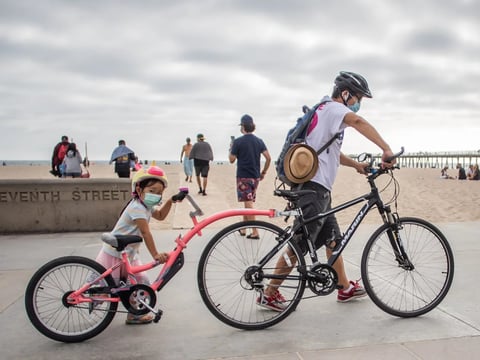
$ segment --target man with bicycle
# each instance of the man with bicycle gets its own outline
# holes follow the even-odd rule
[[[331,208],[331,190],[336,177],[339,165],[353,167],[361,174],[365,174],[365,164],[356,161],[340,152],[343,141],[343,132],[345,128],[352,127],[369,140],[378,146],[383,151],[382,160],[384,161],[393,154],[389,146],[371,124],[357,114],[363,97],[372,98],[367,82],[361,75],[351,72],[342,72],[336,77],[332,97],[325,96],[322,100],[322,105],[318,107],[307,133],[306,143],[317,151],[330,140],[335,134],[340,133],[327,149],[318,155],[319,166],[317,172],[311,180],[301,185],[302,190],[309,189],[315,191],[315,196],[306,196],[301,198],[299,204],[306,219]],[[335,241],[341,238],[341,233],[335,216],[331,215],[324,220],[308,224],[307,228],[316,249],[326,244],[327,258],[331,256],[335,246]],[[364,289],[357,281],[350,281],[346,274],[342,256],[332,265],[338,276],[339,288],[336,301],[345,302],[367,295]],[[273,279],[257,300],[257,305],[276,311],[282,311],[285,307],[285,299],[277,288],[283,283],[283,279]],[[293,269],[294,264],[287,264],[282,256],[276,268],[285,276],[285,268]],[[307,251],[307,245],[303,235],[297,235],[299,245],[305,255]],[[383,163],[389,167],[395,163]]]

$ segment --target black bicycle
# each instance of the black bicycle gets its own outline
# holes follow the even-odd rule
[[[454,271],[454,257],[448,241],[439,229],[427,221],[412,217],[399,217],[396,207],[399,190],[399,185],[393,174],[400,167],[396,166],[390,168],[374,167],[374,157],[370,154],[361,154],[357,160],[369,162],[367,181],[372,189],[369,193],[337,206],[328,211],[306,219],[297,205],[301,196],[312,196],[312,190],[275,190],[275,195],[288,200],[288,208],[280,214],[287,217],[294,216],[297,221],[284,229],[264,221],[244,221],[228,226],[213,237],[202,253],[198,269],[197,280],[202,298],[211,313],[224,323],[237,328],[249,330],[263,329],[279,323],[294,311],[304,294],[306,286],[317,296],[330,294],[338,288],[338,277],[332,266],[338,258],[369,211],[376,207],[384,223],[370,237],[364,248],[361,260],[361,275],[366,292],[375,304],[389,314],[405,318],[418,316],[426,313],[438,306],[447,294],[452,283]],[[333,254],[326,263],[320,262],[311,240],[307,236],[308,252],[311,262],[307,262],[294,238],[296,234],[308,234],[306,224],[326,217],[360,203],[364,204],[333,250]],[[258,298],[272,279],[281,279],[280,291],[285,298],[284,309],[280,311],[272,311],[256,305]],[[391,178],[387,185],[394,186],[393,198],[387,203],[383,202],[375,181],[381,175],[389,175]],[[258,229],[260,239],[248,239],[240,234],[253,227]],[[400,157],[404,148],[389,160]],[[286,264],[284,268],[278,268],[279,264]]]

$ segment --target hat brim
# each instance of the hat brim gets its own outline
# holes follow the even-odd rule
[[[285,175],[290,182],[299,184],[304,183],[312,179],[315,175],[318,169],[318,157],[313,148],[305,144],[294,144],[287,152],[284,159],[284,167]]]

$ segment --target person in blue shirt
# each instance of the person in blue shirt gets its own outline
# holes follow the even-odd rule
[[[270,165],[271,157],[263,140],[252,133],[255,131],[255,125],[253,119],[250,115],[246,114],[241,117],[240,129],[243,136],[233,140],[230,151],[229,158],[230,163],[237,161],[237,170],[236,174],[237,186],[237,196],[239,202],[243,202],[245,208],[253,208],[256,197],[256,192],[260,181],[264,179]],[[241,231],[241,235],[251,239],[260,239],[257,230],[253,227],[249,235]],[[244,221],[255,220],[255,216],[245,216]],[[262,171],[261,168],[261,155],[265,160]]]

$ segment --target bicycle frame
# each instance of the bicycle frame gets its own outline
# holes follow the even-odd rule
[[[288,235],[258,263],[261,267],[268,262],[283,245],[285,242],[290,241],[300,228],[303,228],[304,233],[308,235],[305,225],[324,218],[363,202],[366,202],[358,212],[348,228],[341,238],[327,261],[327,265],[331,266],[335,263],[351,239],[365,217],[374,206],[377,206],[384,223],[395,223],[389,205],[385,206],[380,196],[374,180],[379,174],[374,173],[368,177],[368,182],[371,188],[370,194],[368,193],[336,206],[326,211],[305,219],[301,211],[292,214],[301,219],[291,227],[287,233]],[[313,265],[318,262],[317,251],[314,246],[311,237],[307,236],[308,251]],[[394,239],[391,237],[392,246],[397,256],[405,256],[403,249],[398,249],[394,244]]]
[[[179,234],[175,240],[176,246],[169,254],[168,260],[162,267],[156,279],[150,286],[154,291],[160,291],[167,283],[183,266],[183,251],[195,235],[202,236],[202,230],[212,223],[226,218],[238,216],[265,216],[271,218],[283,216],[294,216],[303,219],[290,228],[289,235],[282,241],[263,259],[259,263],[260,267],[267,262],[283,245],[285,241],[289,241],[298,230],[308,224],[363,202],[367,203],[360,209],[328,260],[328,265],[333,265],[349,242],[364,218],[373,207],[376,205],[385,223],[392,217],[384,215],[390,213],[390,206],[384,206],[374,182],[376,175],[372,175],[367,178],[371,188],[371,192],[341,204],[327,211],[318,214],[305,220],[300,209],[280,211],[273,209],[266,210],[254,209],[232,209],[218,212],[200,221],[196,218],[204,213],[189,194],[185,196],[195,210],[189,213],[194,226],[183,235]],[[129,261],[126,252],[122,251],[122,261],[107,270],[92,282],[87,283],[79,289],[69,295],[69,304],[77,304],[83,302],[91,302],[101,299],[93,297],[86,298],[81,295],[92,285],[110,275],[119,267],[123,266],[123,270],[130,280],[132,285],[137,284],[135,274],[153,269],[161,264],[157,261],[152,261],[146,264],[132,266]],[[308,238],[309,253],[313,263],[318,262],[318,257],[310,238]],[[102,301],[119,302],[118,298],[101,298]],[[113,294],[122,291],[125,287],[120,286],[116,289],[112,289]]]
[[[219,212],[212,215],[200,221],[196,217],[204,214],[195,201],[190,195],[186,195],[186,198],[196,210],[189,213],[194,226],[183,235],[179,234],[175,240],[176,246],[169,254],[168,260],[163,265],[156,279],[150,286],[155,291],[160,291],[173,276],[183,265],[183,251],[195,235],[202,236],[202,230],[212,223],[226,218],[238,216],[264,216],[272,218],[286,215],[286,212],[273,209],[266,210],[252,209],[232,209]],[[116,269],[121,268],[124,273],[129,278],[132,285],[137,284],[135,274],[153,269],[161,264],[157,261],[152,261],[148,263],[136,266],[130,264],[126,251],[122,251],[120,262],[108,269],[99,276],[91,281],[86,283],[79,289],[71,293],[68,297],[68,303],[71,305],[77,305],[81,303],[97,301],[97,300],[115,302],[121,302],[120,298],[116,297],[94,296],[88,298],[81,295],[93,285],[103,279],[112,274]],[[111,290],[112,295],[121,291],[127,287],[119,285],[119,287]]]

